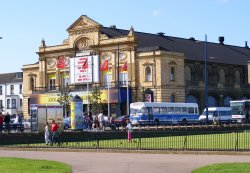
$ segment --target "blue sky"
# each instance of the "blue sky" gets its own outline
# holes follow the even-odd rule
[[[165,35],[186,38],[194,37],[199,40],[204,40],[205,34],[207,34],[209,42],[218,42],[218,36],[225,36],[225,44],[244,46],[245,41],[249,41],[250,46],[250,26],[249,17],[250,1],[244,0],[128,0],[124,1],[112,0],[106,0],[104,1],[98,0],[40,0],[1,0],[0,21],[0,36],[4,38],[0,40],[0,58],[1,60],[0,73],[6,73],[20,71],[24,64],[32,64],[38,61],[37,51],[43,37],[48,46],[61,44],[63,40],[69,36],[66,30],[72,23],[82,15],[86,15],[98,22],[104,26],[116,25],[119,29],[129,29],[132,25],[136,31],[151,33],[165,32]]]

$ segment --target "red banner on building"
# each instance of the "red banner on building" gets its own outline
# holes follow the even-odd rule
[[[120,67],[120,71],[123,72],[123,71],[127,71],[127,63],[126,61],[124,65]]]
[[[100,71],[108,71],[108,70],[109,66],[108,68],[109,62],[110,61],[106,60],[102,63],[104,64],[101,64]]]
[[[66,64],[66,60],[64,56],[65,55],[62,55],[58,57],[56,66],[57,66],[58,69],[62,69],[65,68]]]

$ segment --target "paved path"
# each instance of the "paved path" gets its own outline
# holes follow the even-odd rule
[[[85,151],[81,152],[54,151],[20,151],[0,150],[0,156],[17,157],[39,159],[53,160],[63,162],[71,165],[73,169],[73,173],[137,173],[141,172],[146,173],[190,173],[194,169],[198,167],[213,163],[230,162],[250,162],[250,153],[247,155],[207,155],[185,154],[162,154],[142,153],[138,153],[96,152]]]

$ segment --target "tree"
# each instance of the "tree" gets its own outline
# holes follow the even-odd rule
[[[97,86],[94,86],[92,89],[88,98],[89,102],[89,104],[93,105],[92,106],[91,112],[94,114],[96,114],[99,109],[101,105],[101,96],[102,92],[100,90]]]
[[[63,105],[64,111],[64,116],[67,117],[70,115],[70,101],[72,97],[71,90],[70,86],[67,83],[67,85],[62,87],[61,91],[60,96],[57,100],[60,104],[61,105]]]

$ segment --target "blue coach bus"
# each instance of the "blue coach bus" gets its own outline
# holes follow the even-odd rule
[[[136,102],[130,104],[130,120],[133,126],[134,125],[144,125],[155,124],[155,125],[171,123],[172,124],[176,124],[181,123],[186,124],[190,122],[198,122],[199,117],[198,104],[196,103],[183,103],[161,102]]]

